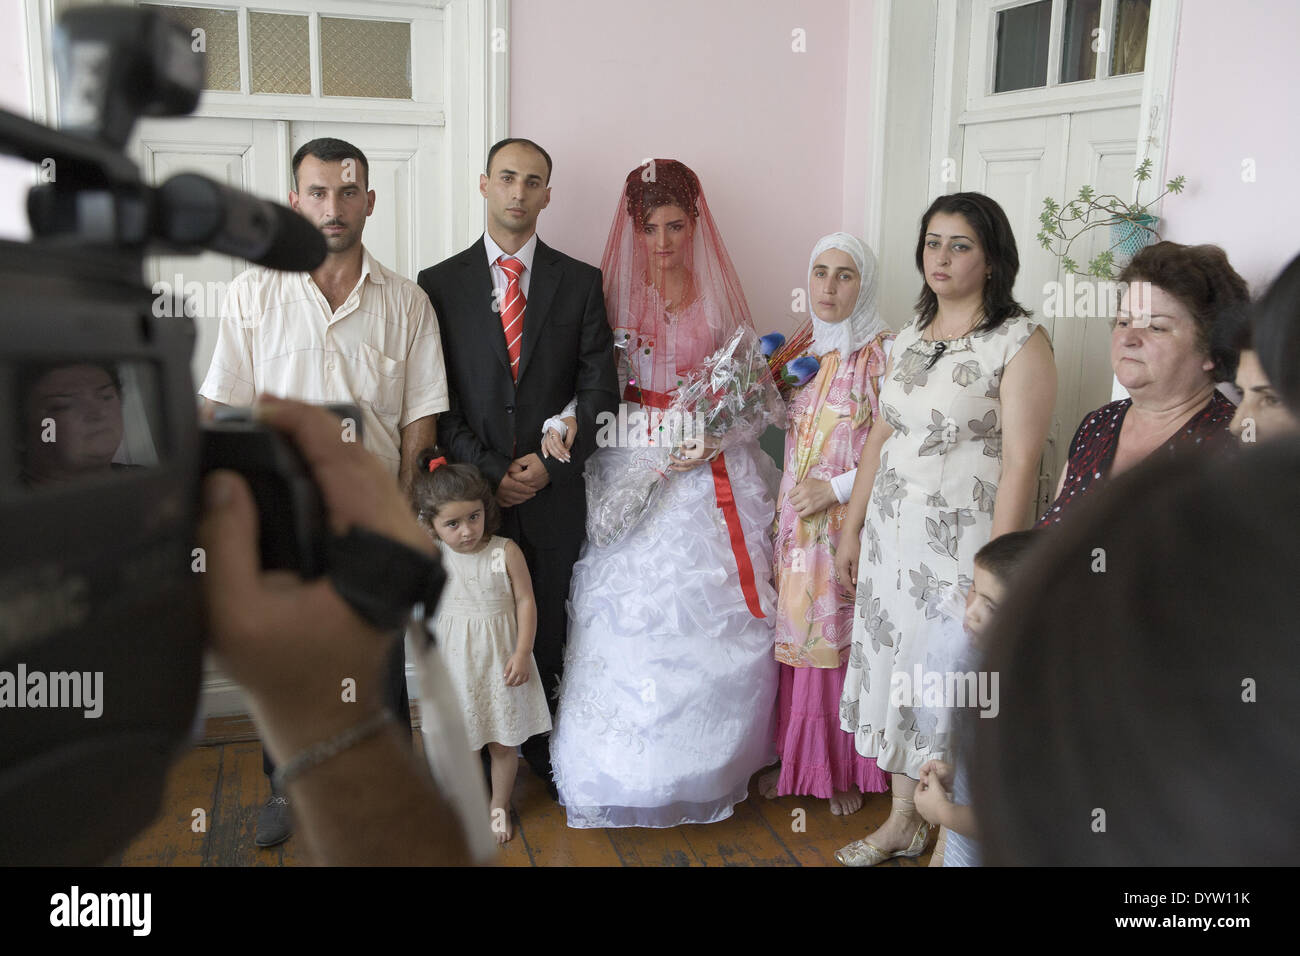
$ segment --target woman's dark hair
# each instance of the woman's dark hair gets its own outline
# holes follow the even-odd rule
[[[1274,388],[1293,413],[1300,414],[1300,256],[1296,256],[1280,273],[1254,307],[1252,316],[1255,347],[1262,368]]]
[[[1300,771],[1300,650],[1294,634],[1294,568],[1300,565],[1300,540],[1289,517],[1300,512],[1300,440],[1277,439],[1234,458],[1154,456],[1082,503],[1074,520],[1048,532],[990,627],[984,668],[999,675],[999,713],[990,719],[966,719],[975,739],[970,769],[982,850],[988,865],[1278,865],[1295,863],[1295,782]]]
[[[1031,548],[1041,540],[1042,532],[1027,530],[1005,533],[991,540],[978,550],[974,557],[974,563],[992,574],[1006,587],[1017,577]]]
[[[1190,312],[1196,326],[1197,340],[1202,352],[1215,363],[1211,373],[1215,381],[1231,381],[1235,374],[1240,349],[1233,347],[1241,324],[1246,320],[1250,302],[1248,285],[1232,267],[1224,250],[1216,245],[1187,245],[1164,241],[1146,247],[1137,253],[1120,274],[1122,283],[1149,282],[1178,299]]]
[[[922,288],[914,308],[919,318],[918,329],[922,331],[932,323],[938,311],[938,299],[926,280],[924,257],[926,238],[932,216],[941,213],[962,215],[975,233],[974,238],[981,248],[991,274],[985,282],[981,318],[973,332],[987,332],[997,328],[1010,317],[1031,315],[1013,297],[1013,287],[1019,270],[1019,257],[1012,228],[1004,212],[998,203],[982,193],[963,192],[938,197],[922,216],[915,254],[916,265],[923,278]]]
[[[1242,321],[1235,322],[1230,345],[1237,354],[1239,359],[1241,352],[1254,349],[1254,331],[1249,312]]]
[[[430,527],[439,509],[451,502],[477,500],[484,502],[484,538],[491,536],[500,526],[501,514],[492,487],[475,466],[463,463],[438,465],[434,471],[429,471],[430,462],[446,457],[442,449],[425,449],[419,456],[419,468],[412,484],[412,497],[417,509],[419,519]]]

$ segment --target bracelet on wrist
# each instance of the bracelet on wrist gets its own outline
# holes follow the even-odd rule
[[[391,711],[384,709],[348,728],[332,737],[302,749],[282,765],[278,766],[272,776],[273,790],[282,793],[288,783],[303,773],[320,765],[337,755],[379,734],[391,723],[395,723],[395,717]]]

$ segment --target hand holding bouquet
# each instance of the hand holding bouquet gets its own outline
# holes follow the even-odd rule
[[[588,481],[588,536],[599,548],[615,543],[635,527],[649,510],[674,471],[688,470],[740,443],[756,440],[768,425],[786,426],[785,408],[759,339],[750,329],[739,327],[724,345],[693,370],[671,394],[666,408],[648,407],[651,421],[660,420],[665,442],[658,448],[648,448],[632,457],[625,472],[600,485]],[[652,401],[647,395],[643,408]]]

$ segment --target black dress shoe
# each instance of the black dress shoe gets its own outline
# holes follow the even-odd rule
[[[273,791],[271,796],[260,812],[258,817],[254,843],[259,847],[270,847],[285,842],[292,834],[292,822],[290,801],[286,796]]]

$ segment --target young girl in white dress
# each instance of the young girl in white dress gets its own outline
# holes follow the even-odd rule
[[[532,650],[538,616],[531,581],[523,553],[513,541],[494,534],[501,516],[490,485],[472,464],[447,464],[444,456],[426,451],[412,489],[421,522],[436,538],[448,579],[436,614],[435,629],[445,666],[459,700],[471,749],[478,751],[486,744],[491,758],[491,822],[499,844],[511,840],[510,801],[517,770],[517,747],[530,737],[551,730],[551,721]]]

